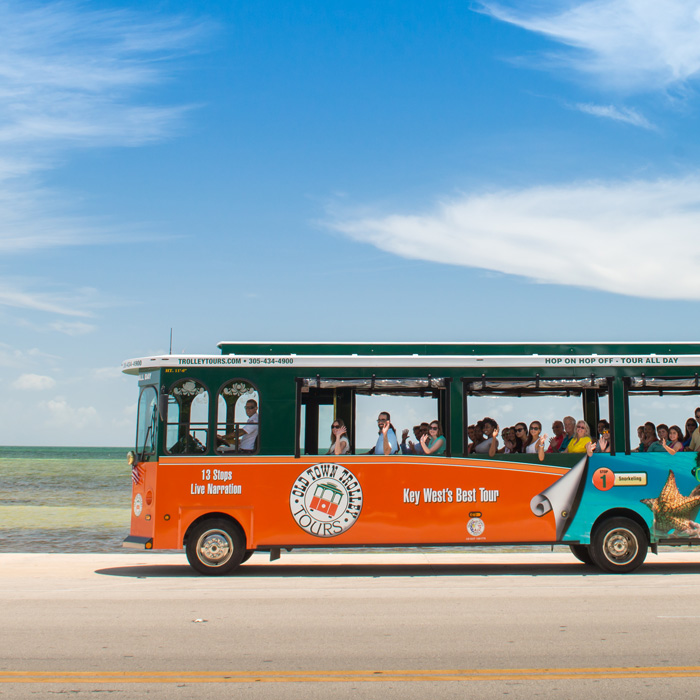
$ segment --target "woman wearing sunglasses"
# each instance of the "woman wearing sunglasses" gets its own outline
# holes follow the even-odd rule
[[[331,431],[331,446],[326,454],[333,454],[337,455],[348,454],[350,451],[349,441],[347,437],[347,430],[343,420],[341,419],[335,419],[332,424]]]
[[[543,461],[544,457],[544,450],[545,442],[548,437],[546,434],[542,436],[542,427],[540,421],[533,421],[530,425],[527,439],[524,444],[524,452],[531,454],[538,454],[540,461]]]
[[[446,447],[446,442],[439,420],[435,420],[430,422],[428,434],[422,436],[420,442],[426,455],[443,455]]]
[[[587,446],[591,441],[590,432],[590,428],[586,422],[582,420],[576,422],[575,435],[568,444],[567,449],[567,453],[583,453],[587,452]]]

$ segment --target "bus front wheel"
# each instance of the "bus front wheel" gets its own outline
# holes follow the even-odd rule
[[[648,548],[648,540],[642,528],[635,521],[622,517],[617,517],[605,521],[598,526],[594,532],[591,541],[590,553],[595,564],[604,571],[616,573],[628,573],[638,568],[645,560]]]
[[[195,526],[188,537],[186,547],[186,555],[191,566],[200,573],[207,575],[224,575],[239,566],[246,554],[245,537],[238,527],[225,519],[209,519],[203,521]]]

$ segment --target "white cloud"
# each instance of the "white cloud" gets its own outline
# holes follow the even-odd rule
[[[44,391],[52,389],[56,383],[53,378],[46,376],[34,374],[23,374],[12,383],[13,388],[23,391]]]
[[[697,77],[700,67],[700,2],[696,0],[623,0],[553,1],[534,3],[512,3],[512,9],[504,2],[498,3],[487,0],[482,4],[486,12],[498,19],[544,35],[573,49],[564,54],[549,56],[548,60],[560,67],[572,69],[612,88],[644,91],[682,85],[687,81]]]
[[[85,317],[91,314],[87,311],[83,310],[77,307],[83,304],[84,300],[74,295],[63,295],[41,292],[24,291],[17,282],[7,281],[0,284],[0,306],[29,310],[42,311],[63,315]]]
[[[601,105],[582,103],[573,105],[574,109],[596,116],[626,123],[646,129],[650,130],[654,130],[657,128],[642,115],[632,108],[620,108],[610,105]]]
[[[329,225],[359,241],[367,242],[382,250],[409,258],[476,268],[525,277],[536,282],[577,286],[644,298],[700,300],[700,248],[696,245],[700,225],[700,175],[681,179],[622,182],[598,182],[559,186],[544,186],[461,196],[443,202],[424,214],[399,213],[375,216],[338,216]]]
[[[41,403],[40,407],[46,410],[48,414],[49,427],[69,427],[73,430],[80,430],[89,427],[96,427],[99,423],[99,418],[97,410],[92,406],[87,406],[75,408],[69,404],[65,398],[60,396]]]

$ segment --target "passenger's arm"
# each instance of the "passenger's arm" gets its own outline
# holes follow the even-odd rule
[[[661,442],[664,449],[671,455],[675,455],[677,451],[667,444],[667,442],[665,438],[663,438]]]
[[[499,428],[495,428],[492,434],[492,440],[489,449],[489,456],[491,457],[495,456],[498,446],[498,442],[497,437],[499,433]]]
[[[548,437],[546,433],[539,438],[537,446],[537,450],[538,456],[540,461],[544,461],[545,453],[544,445]]]
[[[383,455],[390,455],[392,450],[389,440],[388,433],[390,429],[388,421],[382,428],[383,436]]]
[[[445,438],[442,436],[438,437],[433,444],[432,447],[428,447],[427,442],[429,436],[423,436],[421,439],[421,443],[423,447],[425,454],[432,454],[436,452],[442,445],[445,441]]]

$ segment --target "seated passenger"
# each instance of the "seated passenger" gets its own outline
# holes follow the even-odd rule
[[[371,452],[376,455],[392,455],[399,452],[399,448],[395,429],[390,421],[390,414],[387,412],[381,412],[378,416],[377,422],[379,429],[377,441],[375,446]]]
[[[473,452],[474,444],[474,439],[476,427],[475,425],[469,425],[467,429],[468,441],[468,447],[467,452],[469,453]]]
[[[560,452],[567,452],[570,441],[576,437],[576,420],[571,416],[566,416],[563,420],[565,434],[559,449]]]
[[[527,434],[528,430],[526,424],[521,422],[515,424],[515,453],[523,453],[525,449],[525,442],[527,438]]]
[[[409,439],[407,442],[408,433],[408,429],[404,429],[402,436],[402,441],[400,446],[402,454],[424,454],[420,440],[423,435],[427,433],[428,429],[428,423],[423,423],[413,427],[413,432],[416,439],[415,443]]]
[[[502,435],[504,443],[504,447],[499,450],[498,449],[498,453],[507,454],[511,454],[515,452],[516,441],[515,434],[515,428],[513,427],[503,428]],[[493,434],[497,437],[497,431]]]
[[[697,427],[691,436],[691,439],[687,447],[687,451],[693,451],[697,452],[700,451],[700,427]],[[695,423],[700,425],[700,407],[695,409]]]
[[[477,428],[475,431],[475,439],[481,438],[475,445],[473,452],[479,454],[489,454],[493,439],[494,430],[498,427],[496,421],[490,417],[486,417],[477,423]]]
[[[246,423],[239,427],[235,428],[233,432],[222,436],[217,435],[217,442],[223,446],[218,449],[219,452],[227,451],[226,446],[233,447],[233,451],[246,454],[251,454],[255,452],[258,434],[259,420],[257,401],[253,399],[249,399],[246,403],[245,410],[248,419]]]
[[[340,455],[350,453],[350,446],[347,434],[347,429],[342,419],[337,419],[333,421],[331,428],[331,444],[326,454],[331,454]]]
[[[557,420],[552,423],[553,436],[549,441],[549,446],[547,450],[548,453],[556,453],[560,451],[561,445],[565,437],[564,425],[562,421]]]
[[[668,441],[664,439],[661,441],[664,448],[668,453],[672,455],[684,450],[682,440],[682,432],[679,426],[673,425],[668,429],[669,437]]]
[[[693,418],[689,418],[686,422],[685,426],[686,430],[685,434],[683,438],[683,445],[685,450],[689,452],[689,447],[692,440],[692,436],[698,429],[698,422]]]
[[[587,445],[591,442],[590,429],[586,421],[581,420],[576,423],[576,436],[568,443],[567,450],[568,453],[583,453],[587,452]]]
[[[668,441],[669,435],[669,427],[665,424],[661,423],[656,426],[656,430],[658,437],[658,441],[663,442],[664,440]]]
[[[649,421],[644,424],[644,432],[639,449],[640,452],[650,452],[663,451],[663,446],[658,441],[656,433],[656,427],[654,423]]]
[[[433,420],[429,426],[429,435],[423,435],[420,440],[423,450],[426,455],[443,455],[446,448],[446,442],[439,420]]]
[[[540,421],[534,421],[530,424],[528,436],[524,445],[524,449],[525,453],[534,454],[538,454],[540,461],[544,460],[544,447],[547,436],[541,434],[542,427]]]

